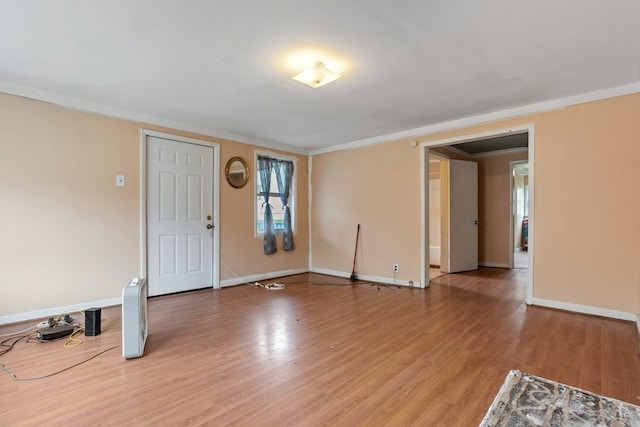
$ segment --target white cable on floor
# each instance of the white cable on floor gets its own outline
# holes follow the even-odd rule
[[[285,286],[284,284],[276,283],[276,282],[264,285],[258,282],[256,282],[253,284],[257,287],[262,287],[268,290],[282,290],[286,287]]]

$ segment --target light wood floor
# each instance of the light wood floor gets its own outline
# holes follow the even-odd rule
[[[635,324],[524,305],[526,270],[482,269],[476,272],[441,276],[426,290],[351,284],[345,280],[310,273],[278,280],[287,286],[282,292],[243,286],[154,298],[149,301],[149,337],[144,357],[124,361],[120,347],[56,376],[41,380],[19,382],[0,370],[0,425],[135,425],[201,425],[280,426],[361,425],[478,426],[510,369],[517,369],[640,405],[640,341]],[[86,338],[81,346],[67,350],[60,342],[41,344],[21,342],[0,361],[21,377],[40,376],[76,363],[121,342],[119,306],[102,310],[102,335]],[[0,334],[19,329],[22,325],[0,327]],[[344,285],[313,284],[309,283],[340,283]]]

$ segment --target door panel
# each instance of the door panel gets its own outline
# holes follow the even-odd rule
[[[177,274],[177,235],[160,235],[158,240],[159,242],[159,269],[158,276],[161,278]]]
[[[147,147],[147,186],[148,268],[149,295],[158,295],[208,287],[213,285],[213,229],[207,229],[213,214],[213,164],[214,150],[210,147],[149,136]]]
[[[204,253],[202,234],[198,234],[194,235],[187,235],[187,272],[192,273],[201,272],[203,269],[204,261],[203,257]]]
[[[478,195],[477,172],[477,163],[468,161],[450,160],[450,192],[449,196],[450,200],[449,251],[449,273],[474,270],[478,269]]]

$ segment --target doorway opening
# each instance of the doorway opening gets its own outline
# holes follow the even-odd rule
[[[446,175],[447,159],[436,154],[429,154],[429,281],[445,274],[441,265],[446,265],[446,253],[448,252],[445,246],[445,260],[442,259],[443,248],[442,247],[443,241],[442,237],[443,223],[443,216],[445,220],[448,216],[445,211],[443,215],[443,205],[447,207],[447,193],[443,193],[442,184],[443,178],[446,179]],[[444,197],[445,203],[441,203]],[[446,222],[444,225],[446,230]]]
[[[443,163],[450,159],[465,160],[478,163],[479,172],[478,207],[478,265],[487,267],[514,268],[514,258],[520,267],[527,266],[527,304],[533,299],[533,215],[534,197],[533,180],[534,128],[532,124],[516,127],[422,143],[425,174],[429,178],[422,181],[423,195],[422,219],[424,232],[422,249],[424,263],[423,278],[426,282],[442,274],[444,262],[452,249],[447,241],[446,224],[449,216],[455,212],[446,212],[445,200],[441,197],[446,191],[446,179],[434,171],[443,171]],[[528,165],[526,177],[523,172],[519,170],[519,179],[526,183],[526,189],[518,183],[514,186],[511,162]],[[513,207],[517,202],[522,208],[521,217],[516,217]],[[527,234],[526,247],[522,243],[523,227]],[[431,191],[440,192],[440,197],[431,195]],[[439,265],[440,271],[433,272],[432,267]],[[521,194],[517,194],[514,201],[514,191],[520,189]],[[516,244],[516,234],[521,242]],[[440,202],[439,218],[437,207]],[[521,261],[523,255],[527,260]]]
[[[430,280],[442,274],[478,270],[478,191],[477,179],[478,175],[477,162],[455,159],[450,156],[429,153],[429,248]]]
[[[512,219],[511,228],[511,232],[513,236],[513,255],[511,263],[511,268],[520,269],[528,269],[528,210],[529,188],[528,174],[529,166],[528,161],[513,161],[510,165],[511,175]]]

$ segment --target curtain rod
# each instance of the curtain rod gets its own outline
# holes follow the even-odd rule
[[[288,162],[293,163],[293,161],[291,160],[282,159],[270,157],[268,156],[258,155],[258,160],[262,159],[267,160],[282,162]]]

